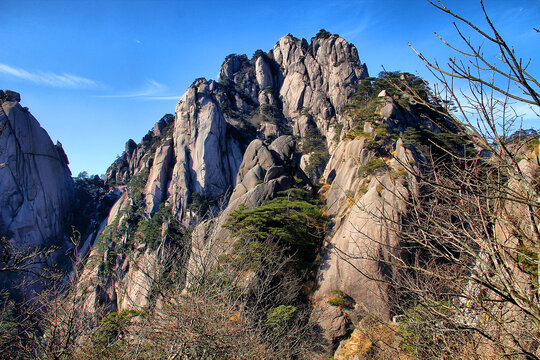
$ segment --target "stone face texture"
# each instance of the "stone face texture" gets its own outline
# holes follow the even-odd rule
[[[1,103],[0,118],[0,201],[1,231],[11,233],[17,245],[23,248],[29,246],[50,245],[53,240],[63,237],[63,228],[73,197],[73,183],[67,163],[67,158],[60,143],[55,146],[44,129],[40,127],[38,121],[26,110],[19,105],[20,94],[6,90],[6,100]]]
[[[389,255],[388,251],[399,247],[399,239],[387,228],[380,224],[377,217],[383,213],[394,221],[399,222],[400,217],[406,214],[406,202],[411,191],[415,191],[415,179],[403,175],[396,178],[391,176],[389,170],[383,171],[374,175],[366,176],[361,171],[362,166],[375,156],[365,149],[366,139],[347,141],[341,141],[333,153],[322,178],[328,187],[326,192],[327,214],[333,221],[334,227],[329,239],[329,244],[318,273],[318,281],[319,287],[313,298],[322,301],[332,295],[332,290],[339,289],[354,299],[359,309],[366,309],[388,320],[390,315],[387,305],[387,286],[376,279],[382,279],[381,265]],[[410,151],[405,149],[400,138],[394,146],[396,157],[404,162],[416,159]],[[394,172],[398,173],[399,163],[394,160],[388,165]]]
[[[242,203],[251,208],[258,206],[294,184],[298,166],[295,159],[296,143],[292,136],[282,136],[288,132],[301,136],[305,135],[310,127],[317,126],[323,135],[329,131],[329,123],[337,121],[339,113],[356,87],[359,80],[368,75],[365,66],[360,62],[355,47],[338,36],[321,39],[314,38],[311,45],[288,34],[284,37],[267,53],[250,60],[244,55],[229,55],[220,68],[217,82],[198,79],[188,89],[177,104],[174,117],[164,116],[137,145],[132,139],[126,143],[125,152],[107,171],[106,182],[118,185],[126,184],[135,176],[142,176],[145,213],[148,218],[163,204],[170,205],[175,216],[186,226],[198,219],[188,206],[195,192],[215,200],[222,199],[225,206],[217,221],[222,225],[230,213]],[[105,282],[102,286],[109,299],[116,299],[118,308],[124,306],[117,288],[114,292]],[[256,134],[249,135],[241,121],[247,121],[256,126]],[[141,260],[152,254],[141,255],[130,260],[142,264],[152,264],[151,260]],[[272,114],[274,120],[262,119],[263,106]],[[137,289],[125,282],[126,291],[136,297]],[[120,284],[129,271],[114,281]],[[129,208],[129,201],[125,198],[122,207]],[[218,236],[229,236],[220,228]]]
[[[259,89],[264,90],[268,86],[273,88],[273,77],[270,65],[268,63],[262,55],[255,61],[255,69],[257,82],[259,86]]]
[[[175,151],[176,163],[173,171],[171,185],[169,189],[175,209],[181,216],[185,213],[187,202],[193,192],[197,192],[213,198],[218,198],[231,190],[235,183],[238,169],[242,160],[242,149],[237,140],[229,134],[227,124],[216,99],[216,83],[201,80],[194,83],[183,96],[176,108],[176,118],[173,136]]]
[[[249,210],[262,205],[267,201],[277,196],[279,192],[291,188],[295,183],[294,176],[298,170],[294,162],[293,156],[296,145],[293,136],[281,136],[268,145],[260,140],[256,139],[251,142],[244,153],[244,159],[238,170],[237,182],[226,207],[211,222],[205,221],[196,227],[192,237],[192,251],[194,255],[188,263],[188,274],[194,274],[200,259],[217,259],[219,254],[228,251],[231,245],[230,231],[222,227],[232,212],[244,204]],[[188,275],[187,284],[191,280]]]
[[[361,64],[355,47],[337,35],[333,35],[327,38],[313,38],[310,46],[304,39],[298,39],[289,34],[279,40],[272,50],[275,61],[283,68],[279,90],[279,94],[283,104],[283,112],[285,116],[296,122],[303,110],[313,117],[323,134],[326,134],[328,124],[323,123],[339,114],[349,98],[354,92],[359,81],[368,75],[366,66]]]
[[[160,120],[139,145],[128,140],[125,153],[107,173],[107,177],[121,183],[146,169],[149,173],[144,186],[145,212],[150,217],[163,203],[171,205],[174,215],[186,226],[200,220],[188,205],[195,192],[213,199],[223,199],[223,205],[215,218],[201,222],[193,232],[191,253],[198,258],[214,258],[229,245],[230,232],[222,227],[232,212],[242,204],[249,208],[257,207],[295,184],[295,176],[303,178],[299,165],[305,167],[309,154],[298,155],[295,138],[288,133],[302,138],[315,125],[325,137],[332,154],[322,179],[327,186],[326,197],[327,213],[334,227],[327,237],[329,242],[318,275],[318,288],[313,299],[323,305],[334,289],[340,289],[354,300],[358,308],[367,309],[388,319],[390,310],[386,307],[387,289],[380,283],[361,275],[355,267],[376,278],[381,276],[380,265],[377,261],[341,258],[340,251],[355,257],[382,257],[379,244],[395,247],[399,241],[373,218],[372,213],[385,212],[398,221],[405,211],[405,199],[414,188],[414,179],[393,178],[388,171],[365,177],[360,168],[374,157],[374,153],[365,149],[366,139],[333,141],[336,123],[347,124],[343,110],[361,79],[368,76],[367,68],[360,62],[356,48],[337,35],[312,39],[310,44],[289,34],[280,39],[269,52],[252,60],[243,55],[229,55],[219,70],[218,82],[198,79],[188,89],[176,106],[173,125],[170,118]],[[144,304],[148,280],[143,276],[157,267],[156,252],[141,251],[124,260],[115,279],[101,284],[100,297],[114,299],[116,308],[123,309],[135,304]],[[424,121],[412,114],[402,112],[391,98],[382,95],[380,112],[390,128],[401,130]],[[332,340],[345,335],[349,326],[346,314],[335,308],[326,306],[319,309],[320,322],[328,339]],[[397,157],[404,162],[415,159],[399,140],[393,147]],[[264,109],[271,109],[275,117],[272,121],[263,118]],[[194,259],[187,261],[190,274],[198,265]],[[115,211],[131,206],[125,198]],[[388,167],[396,170],[400,164],[390,160]],[[366,123],[365,132],[372,133],[376,130]],[[252,134],[247,130],[246,123],[256,128]],[[139,264],[141,270],[125,264]]]
[[[158,210],[159,206],[167,197],[167,190],[170,177],[170,173],[174,164],[174,151],[172,139],[168,139],[155,152],[153,164],[151,168],[145,190],[146,212],[149,214],[153,214]]]

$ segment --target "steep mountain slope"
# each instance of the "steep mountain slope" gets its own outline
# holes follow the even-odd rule
[[[257,50],[251,60],[244,55],[229,55],[222,64],[217,81],[197,79],[180,99],[174,116],[166,114],[138,144],[129,139],[124,154],[107,170],[106,181],[123,191],[93,247],[83,272],[78,293],[85,297],[85,308],[91,312],[103,307],[115,312],[143,308],[160,310],[176,290],[186,296],[208,288],[208,276],[232,282],[223,269],[232,266],[236,285],[240,284],[244,306],[255,298],[272,298],[261,285],[264,281],[281,283],[291,276],[298,285],[294,295],[273,306],[307,307],[306,313],[317,325],[329,348],[337,347],[341,339],[349,334],[354,324],[368,312],[389,320],[394,311],[389,301],[393,290],[382,280],[394,277],[393,269],[385,264],[388,249],[399,249],[401,239],[379,220],[381,214],[398,224],[407,214],[407,198],[418,190],[417,179],[404,170],[403,163],[418,168],[423,156],[417,144],[425,136],[436,137],[449,131],[434,124],[433,118],[444,124],[444,118],[409,100],[407,89],[394,85],[400,81],[425,95],[425,84],[411,74],[391,74],[376,79],[368,77],[366,66],[360,62],[356,48],[338,36],[321,31],[311,42],[287,34],[267,53]],[[285,268],[296,273],[280,273],[268,281],[261,269],[268,261],[264,252],[281,253],[292,263]],[[274,309],[267,303],[256,301],[259,321]],[[320,186],[321,206],[327,216],[318,213],[316,192]],[[311,233],[307,241],[297,238]]]
[[[132,219],[125,219],[125,215],[117,214],[109,218],[109,226],[121,226],[123,221],[131,221],[134,229],[138,227],[138,222],[151,219],[163,203],[170,211],[170,215],[179,220],[184,227],[188,227],[202,219],[208,209],[215,211],[219,210],[218,203],[227,204],[232,193],[231,201],[239,197],[246,198],[246,194],[257,181],[268,182],[285,174],[295,174],[283,167],[283,160],[273,160],[275,151],[287,153],[292,160],[294,145],[288,140],[277,149],[267,151],[259,171],[250,168],[257,160],[242,171],[243,153],[253,138],[272,139],[285,134],[304,135],[314,128],[325,152],[327,145],[322,135],[334,130],[341,119],[338,115],[360,80],[367,75],[366,66],[360,63],[356,49],[339,36],[321,33],[310,44],[289,34],[283,38],[267,53],[258,50],[251,61],[244,55],[230,55],[222,65],[217,82],[198,79],[190,86],[177,105],[175,117],[167,116],[160,120],[138,146],[131,139],[126,145],[126,150],[107,172],[106,182],[116,185],[128,184],[128,190],[122,199],[125,205],[116,207],[138,214]],[[285,185],[281,179],[276,189],[260,191],[252,202],[252,206],[257,206],[293,184]],[[136,230],[130,229],[118,235],[113,242],[129,242]],[[319,163],[319,174],[325,163]],[[263,156],[259,149],[255,158]],[[201,202],[205,204],[203,212],[200,207]],[[266,149],[259,140],[258,146]],[[96,256],[106,256],[101,252]]]
[[[1,191],[0,204],[0,232],[9,239],[18,251],[28,252],[32,247],[45,248],[54,245],[59,248],[64,245],[64,227],[67,222],[74,194],[73,183],[68,165],[68,160],[59,141],[55,146],[46,132],[28,110],[20,105],[20,94],[9,90],[0,91],[0,186]]]

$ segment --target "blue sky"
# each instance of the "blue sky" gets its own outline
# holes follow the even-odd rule
[[[125,142],[130,138],[138,141],[164,113],[174,113],[175,105],[192,81],[200,76],[215,80],[222,60],[230,53],[245,53],[251,56],[256,49],[268,50],[283,36],[289,33],[309,40],[322,28],[344,37],[357,46],[361,60],[366,63],[371,75],[376,75],[384,64],[386,69],[413,72],[430,78],[422,64],[407,45],[408,41],[430,58],[447,59],[451,54],[434,35],[434,31],[451,40],[456,38],[450,19],[423,0],[293,1],[186,1],[54,0],[40,1],[19,0],[0,2],[0,29],[3,43],[0,55],[0,88],[21,92],[23,106],[27,106],[53,139],[61,141],[70,160],[73,175],[85,170],[92,174],[102,174],[123,150]],[[540,27],[540,0],[485,0],[486,6],[497,26],[522,57],[540,61],[540,36],[531,27]],[[447,5],[473,20],[480,20],[479,7],[475,0],[450,0]],[[530,71],[540,77],[540,65],[533,61]]]

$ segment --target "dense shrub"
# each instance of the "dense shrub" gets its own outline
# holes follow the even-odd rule
[[[332,34],[324,29],[320,29],[318,33],[316,34],[316,38],[320,39],[324,39],[329,38]]]
[[[281,305],[274,308],[269,311],[267,315],[267,321],[270,326],[276,329],[285,326],[293,320],[296,315],[297,311],[296,307],[291,305]]]
[[[279,196],[269,201],[263,205],[252,210],[247,210],[244,205],[234,211],[225,225],[226,228],[233,230],[235,236],[240,236],[245,234],[257,239],[263,240],[270,236],[272,236],[284,243],[294,247],[298,247],[315,244],[322,234],[326,220],[316,204],[305,198],[306,192],[300,189],[292,189]]]
[[[216,205],[216,201],[207,195],[195,192],[191,194],[190,200],[187,206],[188,209],[195,211],[203,218],[207,213],[212,207],[212,206]]]
[[[327,303],[333,306],[339,307],[342,308],[353,308],[354,306],[354,301],[349,295],[345,294],[342,290],[338,289],[334,289],[330,292],[332,293],[332,297],[331,298],[327,300]]]
[[[375,159],[370,160],[364,164],[361,168],[362,171],[367,174],[370,175],[376,174],[378,172],[387,169],[387,166],[388,167],[384,159],[379,158],[375,158]]]

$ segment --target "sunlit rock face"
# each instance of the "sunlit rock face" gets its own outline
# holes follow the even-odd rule
[[[109,226],[118,226],[113,218],[124,219],[137,201],[131,199],[134,181],[139,183],[144,217],[150,219],[162,206],[169,206],[172,214],[185,228],[194,227],[190,253],[215,253],[222,250],[210,247],[217,243],[228,244],[230,232],[222,227],[230,214],[242,204],[248,208],[260,206],[297,182],[311,184],[303,169],[307,168],[313,153],[303,150],[302,144],[315,128],[328,152],[329,162],[318,169],[319,177],[326,186],[325,197],[327,212],[333,227],[327,238],[329,246],[324,250],[317,278],[317,290],[312,296],[323,305],[334,289],[340,289],[353,299],[358,308],[371,310],[385,317],[389,316],[386,289],[375,280],[383,274],[377,262],[353,262],[342,259],[336,249],[360,257],[365,254],[376,257],[378,243],[390,247],[398,245],[398,240],[369,216],[383,212],[398,220],[406,211],[403,199],[392,194],[399,193],[404,197],[414,189],[414,181],[392,177],[388,171],[369,177],[361,175],[361,168],[377,155],[365,147],[367,139],[343,140],[335,134],[338,125],[347,129],[350,121],[344,109],[362,79],[368,76],[367,68],[360,60],[356,48],[338,35],[321,33],[308,42],[288,34],[280,39],[268,52],[256,51],[251,60],[245,55],[230,54],[219,69],[218,81],[198,79],[193,82],[178,102],[174,115],[168,115],[158,122],[139,144],[128,140],[125,152],[106,173],[108,181],[127,185],[128,191],[117,207],[119,211],[109,219]],[[150,283],[139,276],[129,264],[145,264],[155,269],[159,269],[159,251],[149,251],[141,246],[138,252],[132,252],[126,257],[117,256],[115,277],[103,277],[95,266],[87,275],[99,278],[100,286],[93,294],[106,294],[114,309],[123,309],[127,304],[122,294],[126,292],[140,305]],[[390,97],[381,96],[381,104],[377,110],[389,127],[400,131],[420,121],[414,114],[403,113]],[[415,161],[414,156],[398,141],[389,148],[404,162]],[[193,201],[208,201],[214,218],[208,222],[192,205]],[[335,309],[324,307],[318,310],[322,325],[335,313]],[[119,246],[111,244],[106,252],[94,250],[95,257],[105,260]],[[193,272],[197,264],[186,258],[187,273]],[[375,134],[375,128],[366,122],[365,134]],[[330,337],[346,330],[344,317],[337,332]],[[388,163],[388,169],[398,171],[398,163]],[[358,269],[369,274],[373,279],[359,275]],[[121,243],[130,241],[127,235],[118,239]],[[143,285],[130,284],[130,279],[135,279]]]
[[[341,115],[343,107],[354,92],[360,80],[368,75],[365,65],[360,62],[356,48],[339,36],[330,34],[314,37],[310,44],[289,34],[279,40],[268,52],[256,51],[251,60],[245,55],[230,54],[223,62],[216,81],[201,78],[194,81],[180,99],[173,114],[164,116],[137,145],[132,139],[126,143],[125,151],[107,171],[106,182],[114,186],[125,187],[126,196],[119,200],[118,212],[109,219],[108,226],[119,226],[131,209],[143,207],[144,217],[150,218],[165,205],[185,228],[200,223],[203,215],[193,209],[192,202],[202,200],[212,203],[217,231],[211,235],[205,234],[194,238],[194,247],[200,239],[212,242],[218,237],[228,238],[231,234],[220,227],[241,203],[253,209],[294,185],[299,178],[307,185],[311,182],[299,167],[300,148],[294,136],[300,141],[312,129],[316,129],[324,146],[335,146],[334,129],[343,119]],[[97,304],[108,298],[114,309],[121,309],[126,303],[120,293],[127,291],[142,304],[144,296],[134,294],[145,294],[149,282],[138,279],[143,285],[128,284],[134,270],[127,264],[158,264],[152,260],[159,253],[146,251],[132,253],[127,257],[119,257],[116,263],[116,277],[104,277],[97,266],[87,266],[86,275],[100,285],[95,290],[87,289]],[[92,256],[103,260],[118,246],[111,243],[106,251],[93,250]],[[134,182],[138,186],[144,200],[141,206],[133,198]],[[202,224],[194,233],[204,233],[209,226]],[[116,241],[127,242],[129,236],[123,236]],[[305,153],[304,164],[310,155]],[[317,173],[322,174],[324,163]]]

